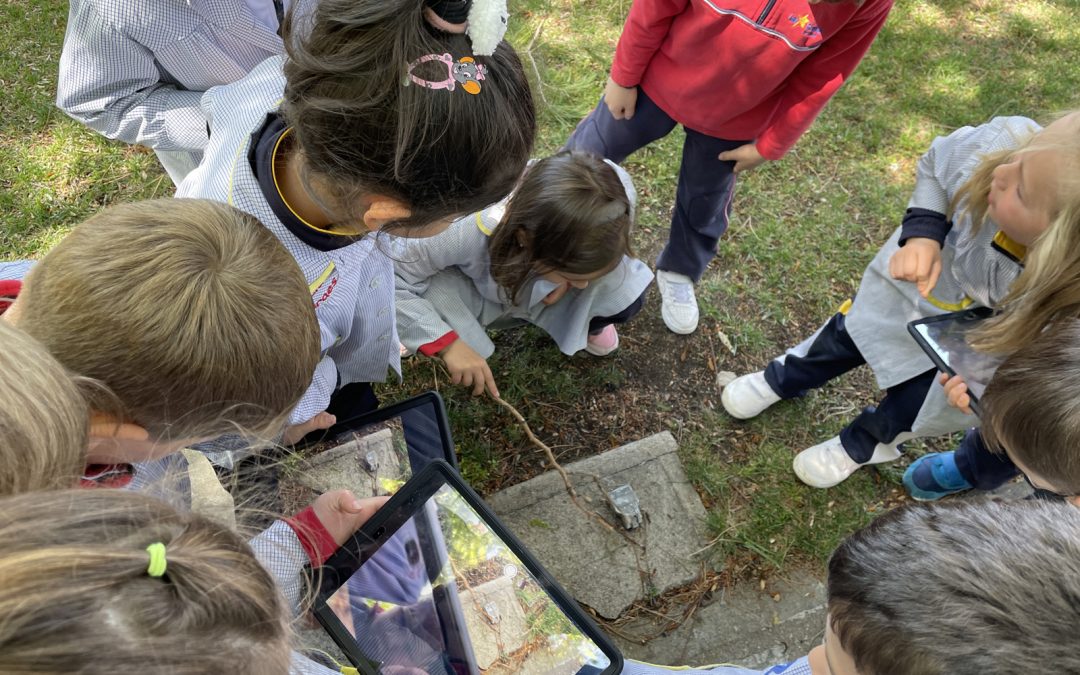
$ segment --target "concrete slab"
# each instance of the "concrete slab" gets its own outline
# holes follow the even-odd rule
[[[606,502],[606,494],[620,484],[630,484],[639,499],[644,522],[640,528],[621,531],[636,544],[609,530],[574,506],[559,475],[554,470],[490,496],[487,501],[503,521],[519,537],[548,570],[577,600],[593,608],[603,617],[616,618],[636,600],[690,582],[699,574],[701,564],[694,555],[705,545],[705,511],[678,458],[676,441],[667,431],[627,445],[565,466],[583,503],[615,525],[621,520]]]
[[[472,638],[475,655],[479,669],[486,670],[504,654],[509,654],[520,648],[525,642],[529,629],[524,610],[517,598],[512,577],[501,576],[472,588],[459,591],[467,631]]]
[[[399,483],[407,479],[410,473],[407,452],[403,439],[397,439],[390,429],[385,428],[363,435],[353,434],[353,439],[310,458],[288,471],[287,480],[296,482],[320,494],[331,490],[350,489],[359,497],[389,494],[385,480]]]
[[[613,637],[625,657],[662,665],[702,665],[728,663],[758,670],[799,658],[821,642],[824,630],[826,597],[825,586],[817,575],[803,571],[782,579],[770,580],[763,591],[758,584],[743,584],[730,589],[718,589],[711,603],[698,608],[689,620],[670,632],[643,645],[622,636],[653,636],[659,627],[647,614],[619,627],[620,636]]]

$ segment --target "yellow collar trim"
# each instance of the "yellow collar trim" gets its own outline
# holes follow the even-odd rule
[[[1008,237],[1004,232],[999,230],[994,236],[993,243],[1005,252],[1014,258],[1019,262],[1023,261],[1027,252],[1027,247]]]
[[[475,216],[476,224],[479,230],[486,236],[491,236],[492,230],[485,226],[480,212],[476,212]]]
[[[307,221],[295,210],[282,193],[278,179],[277,168],[277,162],[281,145],[285,138],[294,130],[291,127],[284,130],[277,140],[272,152],[271,164],[272,176],[275,188],[285,205],[296,218],[307,227],[317,232],[335,236],[349,236],[339,232],[323,229],[313,225]]]

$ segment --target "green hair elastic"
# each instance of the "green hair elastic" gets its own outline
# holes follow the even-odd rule
[[[147,569],[147,573],[150,577],[159,578],[165,574],[167,565],[166,558],[166,548],[164,544],[160,542],[156,542],[147,546],[146,550],[150,557],[149,563]]]

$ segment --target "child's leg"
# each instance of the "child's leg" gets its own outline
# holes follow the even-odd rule
[[[685,139],[669,240],[657,261],[657,269],[684,275],[697,282],[716,252],[718,240],[726,230],[735,181],[734,162],[719,161],[718,154],[744,145],[747,141],[731,141],[716,138],[685,128]]]
[[[676,122],[657,106],[639,88],[636,108],[633,117],[628,120],[615,120],[602,98],[598,105],[577,127],[565,145],[565,149],[591,152],[620,164],[629,154],[666,135],[675,127]]]
[[[596,335],[609,325],[625,323],[639,313],[643,306],[648,290],[646,290],[630,305],[616,314],[604,317],[594,317],[590,319],[588,331],[590,335]]]
[[[955,461],[960,474],[975,488],[981,490],[992,490],[1002,485],[1020,473],[1016,466],[1004,453],[998,454],[992,453],[986,445],[978,428],[973,428],[966,433],[955,453]]]
[[[783,399],[796,398],[804,395],[810,390],[818,388],[838,376],[866,362],[846,330],[844,313],[837,313],[812,336],[769,364],[764,371],[764,377],[770,388]]]
[[[878,444],[892,444],[903,432],[910,432],[930,388],[937,376],[937,370],[930,370],[920,375],[889,388],[885,396],[877,406],[867,406],[858,417],[841,431],[840,439],[844,449],[852,460],[860,464],[868,462],[873,455]]]

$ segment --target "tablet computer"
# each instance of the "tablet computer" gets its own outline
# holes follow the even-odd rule
[[[561,675],[605,675],[621,672],[622,658],[610,641],[448,464],[436,459],[401,488],[324,566],[312,571],[316,597],[314,614],[360,673],[394,675],[499,675],[515,673],[549,673]]]
[[[951,375],[960,375],[966,383],[971,400],[970,407],[975,414],[981,414],[978,399],[982,396],[994,373],[1005,358],[980,352],[971,347],[968,341],[971,331],[983,321],[993,315],[993,309],[979,307],[913,321],[908,324],[908,330],[941,371]]]
[[[311,456],[297,469],[307,477],[305,481],[318,492],[348,487],[360,498],[391,494],[433,460],[441,460],[456,468],[457,462],[443,401],[437,392],[428,392],[337,423],[320,436],[308,440],[302,445]],[[348,475],[342,472],[342,465],[349,467]],[[342,462],[343,456],[348,456],[348,461]]]

